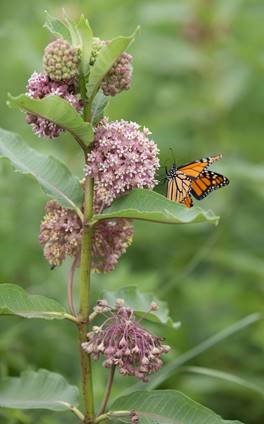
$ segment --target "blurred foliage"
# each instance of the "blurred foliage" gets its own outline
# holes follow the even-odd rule
[[[6,108],[7,91],[15,95],[24,92],[27,79],[34,70],[40,70],[42,50],[51,38],[43,26],[45,8],[53,15],[61,15],[63,6],[73,18],[85,12],[98,36],[110,39],[120,33],[129,34],[137,24],[141,25],[140,35],[130,51],[134,54],[134,80],[132,90],[113,99],[108,110],[110,118],[135,120],[150,128],[160,148],[162,164],[168,166],[172,162],[169,147],[173,148],[178,163],[182,163],[214,153],[223,152],[222,163],[217,164],[217,169],[224,172],[231,180],[231,185],[203,200],[203,207],[212,209],[222,217],[217,229],[210,225],[171,226],[137,223],[134,243],[112,275],[94,275],[94,298],[103,291],[133,284],[169,302],[173,320],[183,322],[179,330],[159,329],[173,347],[170,359],[189,349],[209,336],[252,312],[263,311],[263,226],[264,168],[263,164],[264,70],[263,36],[264,3],[260,0],[85,0],[30,0],[1,2],[0,44],[2,53],[0,88],[0,126],[23,135],[30,144],[65,161],[81,177],[80,155],[69,136],[64,136],[53,142],[45,142],[37,139],[25,123],[23,113]],[[70,263],[52,272],[44,260],[37,239],[39,226],[46,198],[32,178],[15,174],[7,162],[0,161],[0,194],[1,198],[0,221],[0,281],[19,284],[33,293],[44,294],[65,303],[65,277]],[[46,368],[64,374],[71,384],[79,380],[78,348],[75,329],[65,322],[22,321],[17,318],[0,318],[0,376],[17,374],[24,369]],[[250,391],[209,377],[181,372],[172,376],[162,387],[178,389],[229,419],[237,419],[250,424],[262,424],[264,420],[263,399]],[[264,326],[262,321],[198,357],[189,364],[230,372],[256,383],[263,381]],[[45,412],[31,413],[1,410],[0,421],[4,424],[42,424],[72,423],[76,420],[69,413],[57,415]],[[97,396],[101,395],[105,384],[105,371],[96,365],[95,385]],[[166,188],[161,184],[158,189],[162,193]],[[125,385],[135,383],[127,378]]]

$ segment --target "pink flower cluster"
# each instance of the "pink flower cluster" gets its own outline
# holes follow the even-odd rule
[[[80,50],[73,47],[65,40],[61,38],[59,38],[54,41],[48,44],[44,51],[43,60],[43,67],[45,72],[52,80],[63,81],[68,80],[78,75],[78,71],[80,60]]]
[[[95,195],[97,207],[97,212],[103,209],[111,204],[115,198],[128,191],[134,188],[146,188],[151,189],[156,185],[155,174],[159,167],[159,162],[158,155],[159,151],[155,143],[149,137],[151,133],[147,128],[142,128],[136,123],[123,120],[110,122],[105,117],[100,123],[96,129],[92,152],[88,156],[87,164],[85,167],[85,176],[93,176],[95,184]]]
[[[132,67],[132,56],[127,53],[123,53],[118,59],[109,71],[102,82],[101,86],[103,93],[107,96],[114,96],[124,90],[128,90],[131,86],[132,72],[133,68]]]
[[[133,226],[130,220],[124,219],[117,219],[113,220],[105,220],[98,223],[95,227],[95,231],[93,236],[92,255],[92,267],[94,271],[101,272],[109,272],[113,270],[117,264],[120,257],[126,250],[132,242],[133,236]]]
[[[105,96],[114,96],[123,91],[124,90],[128,90],[131,86],[132,75],[133,69],[132,62],[133,58],[129,53],[123,52],[119,57],[108,72],[104,78],[101,84],[101,88]],[[101,40],[100,38],[94,37],[93,40],[91,56],[90,60],[90,64],[92,67],[95,63],[98,55],[103,47],[108,46],[111,42],[108,40]]]
[[[117,299],[115,311],[110,309],[111,315],[100,327],[94,327],[92,331],[88,334],[88,341],[82,343],[82,347],[87,353],[91,354],[93,358],[97,360],[101,354],[106,358],[103,364],[106,368],[114,366],[118,367],[121,374],[126,375],[133,376],[145,382],[147,381],[149,375],[159,370],[163,363],[160,357],[165,353],[169,352],[170,347],[161,343],[161,338],[152,335],[148,330],[144,329],[136,319],[132,309],[124,306],[124,301],[121,299]]]
[[[66,81],[53,81],[45,74],[34,72],[28,81],[27,90],[27,95],[32,98],[37,99],[41,99],[49,95],[56,95],[62,97],[72,105],[79,112],[82,108],[80,98],[74,94],[76,89],[75,84],[73,80]],[[40,137],[47,137],[51,139],[58,137],[64,130],[53,122],[28,112],[26,119],[27,123],[31,125],[34,133]]]
[[[81,221],[77,214],[73,211],[62,207],[55,201],[49,201],[45,208],[46,213],[40,227],[39,240],[44,252],[45,257],[52,267],[59,266],[67,256],[71,256],[75,257],[79,254],[81,247],[81,239],[83,230]],[[133,227],[130,220],[123,219],[102,221],[95,225],[95,230],[93,235],[92,252],[92,270],[99,272],[108,272],[113,270],[117,264],[120,257],[131,243],[133,235]]]
[[[61,265],[66,256],[76,256],[80,250],[82,226],[78,216],[74,211],[61,207],[56,201],[52,200],[46,204],[45,209],[46,213],[40,227],[39,242],[43,248],[45,257],[52,267]]]

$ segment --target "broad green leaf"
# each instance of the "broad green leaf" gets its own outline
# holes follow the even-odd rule
[[[88,74],[89,69],[90,59],[92,47],[92,39],[93,35],[92,30],[89,24],[89,21],[82,15],[77,25],[77,29],[79,33],[80,44],[79,47],[81,50],[81,69],[82,73],[84,76]]]
[[[80,35],[79,31],[78,31],[76,23],[70,19],[65,10],[63,8],[63,14],[66,25],[70,34],[71,39],[71,43],[73,47],[80,47],[81,44]]]
[[[42,99],[33,99],[24,94],[14,97],[9,94],[8,106],[15,107],[34,114],[49,120],[53,122],[62,128],[70,132],[73,137],[79,142],[88,145],[93,140],[93,131],[91,125],[83,120],[81,116],[71,104],[57,95],[49,95]]]
[[[256,383],[249,382],[245,379],[240,377],[224,371],[195,366],[192,366],[188,367],[181,368],[180,371],[193,373],[222,380],[227,382],[232,383],[253,391],[259,394],[263,397],[264,397],[264,386],[263,388],[255,384]]]
[[[46,409],[56,411],[63,411],[71,409],[78,404],[78,399],[79,395],[78,388],[68,384],[66,380],[61,375],[45,370],[39,370],[38,372],[28,371],[22,373],[20,377],[10,377],[0,380],[0,407],[23,409]]]
[[[63,319],[69,317],[64,307],[54,300],[43,296],[29,294],[22,288],[14,284],[4,284],[0,284],[0,315],[12,315],[27,318],[56,319]]]
[[[226,424],[243,424],[241,421],[235,420],[236,421],[232,420],[224,420],[223,423]]]
[[[169,315],[169,311],[166,302],[159,300],[149,293],[142,293],[135,287],[132,286],[128,287],[124,287],[116,291],[106,291],[103,296],[108,302],[110,306],[114,307],[116,298],[120,298],[125,300],[125,305],[131,307],[135,311],[137,315],[151,321],[161,323],[175,328],[179,327],[180,323],[173,322]],[[150,312],[150,308],[151,302],[155,302],[159,305],[159,309],[154,312]]]
[[[95,125],[102,119],[104,115],[104,111],[109,101],[109,97],[104,95],[102,91],[103,90],[99,90],[94,99],[91,108],[91,121],[93,125]]]
[[[166,424],[226,424],[227,422],[211,410],[199,404],[180,392],[172,390],[159,390],[155,391],[141,391],[132,393],[128,396],[122,396],[115,401],[111,407],[111,411],[126,410],[135,410],[139,416],[139,420],[140,424],[155,424],[159,423]],[[112,420],[115,422],[127,422],[124,417]],[[231,424],[239,423],[236,421],[227,421]]]
[[[75,209],[80,216],[81,214],[79,207],[82,203],[83,191],[77,177],[73,176],[65,165],[56,159],[52,157],[42,154],[31,148],[24,143],[20,136],[6,130],[0,129],[0,156],[9,159],[12,163],[17,171],[26,174],[30,174],[35,177],[43,189],[45,193],[54,198],[65,207]]]
[[[46,20],[44,24],[44,28],[45,26],[50,32],[56,36],[61,37],[68,41],[69,42],[71,41],[71,37],[68,29],[62,21],[52,16],[46,11],[45,12],[46,16]]]
[[[89,79],[87,86],[87,93],[90,98],[94,98],[100,86],[101,82],[107,73],[111,68],[119,57],[129,46],[134,40],[137,32],[139,28],[138,27],[131,36],[127,37],[118,37],[114,39],[108,44],[103,47],[102,48],[97,56],[95,64],[91,67]]]
[[[154,389],[159,386],[167,380],[177,369],[183,365],[219,343],[241,331],[251,325],[252,325],[262,319],[262,315],[258,313],[254,313],[247,316],[230,326],[224,329],[205,340],[191,349],[178,356],[174,361],[170,363],[163,366],[159,373],[155,376],[153,376],[151,380],[148,384],[148,389]],[[135,390],[139,390],[143,387],[143,383],[140,382],[130,387],[125,393],[130,393]]]
[[[169,200],[165,197],[153,191],[142,189],[134,189],[127,194],[119,198],[108,208],[103,211],[102,214],[94,216],[94,220],[97,221],[104,219],[117,218],[115,217],[136,219],[171,224],[183,224],[198,222],[203,222],[207,221],[216,224],[218,223],[219,219],[211,210],[206,211],[197,206],[189,209],[184,206]]]

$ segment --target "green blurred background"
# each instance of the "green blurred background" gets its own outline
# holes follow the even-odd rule
[[[46,29],[42,28],[45,8],[51,14],[60,16],[64,6],[73,19],[83,13],[89,18],[96,35],[108,39],[120,34],[130,34],[139,23],[141,31],[130,51],[134,56],[134,75],[132,89],[113,99],[108,110],[109,118],[134,120],[150,128],[161,151],[161,164],[169,166],[172,161],[169,148],[173,148],[178,163],[222,152],[224,157],[215,167],[231,179],[230,186],[213,194],[201,203],[204,208],[211,208],[222,217],[218,227],[202,224],[186,226],[172,226],[135,223],[135,241],[112,274],[93,276],[94,297],[104,289],[114,289],[124,285],[135,285],[144,291],[151,291],[169,303],[173,319],[182,321],[179,331],[157,329],[173,347],[170,360],[217,332],[251,313],[263,311],[263,224],[264,168],[263,164],[264,74],[264,4],[262,0],[156,0],[58,0],[18,1],[0,2],[0,44],[2,53],[0,87],[0,125],[23,135],[30,144],[41,151],[50,153],[66,161],[76,174],[82,175],[79,152],[68,135],[50,143],[37,139],[25,123],[23,114],[6,106],[6,95],[24,92],[27,79],[34,70],[40,71],[42,50],[51,39]],[[42,293],[65,303],[65,279],[70,262],[51,272],[38,245],[38,231],[46,198],[32,178],[14,173],[7,161],[0,161],[0,194],[1,198],[0,221],[0,281],[20,284],[32,293]],[[78,384],[79,374],[77,335],[71,325],[63,322],[48,322],[0,318],[0,377],[19,374],[22,370],[44,368],[64,374],[71,383]],[[246,423],[259,424],[264,422],[263,396],[230,383],[182,371],[172,375],[161,387],[178,389],[227,418],[238,419]],[[208,367],[232,373],[264,387],[264,324],[258,322],[191,361],[188,365]],[[47,412],[29,413],[1,410],[0,423],[51,424],[76,422],[70,413],[58,414]],[[101,396],[105,383],[105,375],[100,366],[96,366],[95,384],[97,396]],[[124,385],[135,383],[128,379]],[[124,386],[118,377],[119,387]]]

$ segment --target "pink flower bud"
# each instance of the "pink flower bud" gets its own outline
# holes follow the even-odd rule
[[[126,304],[125,303],[124,299],[117,298],[115,302],[116,308],[122,307]]]
[[[152,302],[150,306],[151,307],[151,311],[157,311],[159,309],[159,305],[155,302]]]
[[[139,417],[137,413],[135,412],[137,411],[131,411],[130,416],[131,424],[138,424],[139,422]]]

